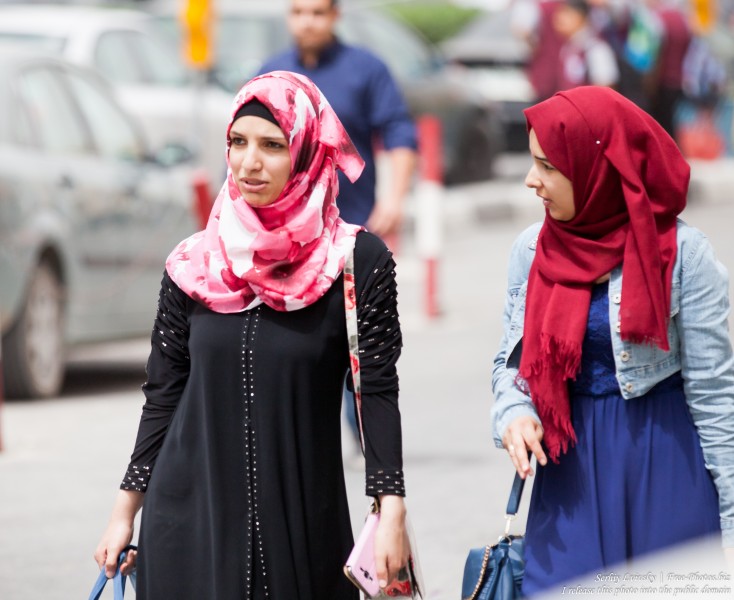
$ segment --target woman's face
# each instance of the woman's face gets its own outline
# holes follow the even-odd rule
[[[282,130],[272,122],[257,116],[248,115],[238,118],[231,127],[229,136],[230,140],[229,161],[234,179],[243,198],[251,207],[262,207],[272,204],[279,196],[290,178],[291,164],[288,142]]]
[[[543,204],[552,218],[559,221],[569,221],[575,217],[576,213],[573,189],[571,181],[555,168],[546,157],[538,142],[535,132],[531,129],[529,133],[529,147],[533,163],[525,179],[526,186],[536,191],[536,195],[543,199]]]

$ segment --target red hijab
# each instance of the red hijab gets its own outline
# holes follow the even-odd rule
[[[572,183],[576,216],[568,222],[560,222],[546,215],[538,240],[536,255],[529,275],[520,376],[527,384],[545,432],[543,439],[553,461],[576,440],[572,424],[567,380],[575,378],[579,368],[593,282],[622,263],[621,336],[625,341],[655,345],[667,352],[672,274],[676,256],[676,216],[685,208],[690,169],[673,140],[653,118],[615,91],[605,87],[583,86],[557,94],[525,111],[528,127],[534,130],[545,156]]]

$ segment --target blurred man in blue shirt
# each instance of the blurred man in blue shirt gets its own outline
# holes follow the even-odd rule
[[[340,171],[338,204],[342,218],[347,222],[364,225],[372,232],[384,238],[397,232],[403,219],[404,201],[409,190],[415,165],[417,144],[415,127],[399,89],[382,61],[366,50],[346,45],[337,39],[334,32],[339,15],[337,0],[291,0],[288,25],[295,44],[293,48],[266,61],[259,71],[287,70],[304,74],[316,83],[336,112],[366,164],[362,176],[352,185]],[[389,155],[390,177],[385,196],[376,201],[376,177],[374,147],[377,142]]]
[[[417,137],[415,127],[402,96],[386,65],[373,54],[363,49],[342,44],[335,35],[335,26],[340,14],[336,0],[291,0],[288,18],[288,26],[294,41],[293,48],[266,61],[259,72],[286,70],[304,74],[316,83],[334,109],[365,162],[365,169],[354,185],[340,172],[337,202],[341,217],[347,222],[366,226],[368,230],[387,240],[399,231],[403,219],[405,198],[409,190],[416,163]],[[374,147],[377,143],[389,154],[390,176],[384,197],[376,200],[376,175]],[[358,445],[358,433],[352,393],[348,393],[345,406],[356,449]]]

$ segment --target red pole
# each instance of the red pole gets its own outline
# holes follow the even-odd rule
[[[4,399],[4,385],[2,365],[2,345],[0,342],[0,453],[3,449],[2,421],[2,414]]]
[[[211,209],[213,205],[213,200],[209,188],[209,180],[205,172],[198,171],[192,175],[192,185],[194,196],[193,200],[194,204],[193,208],[200,228],[203,229],[206,227]]]
[[[426,284],[425,291],[426,295],[425,304],[426,313],[431,319],[436,317],[441,313],[437,301],[438,273],[438,262],[436,258],[425,258],[426,276]]]
[[[423,180],[443,184],[442,135],[442,126],[440,120],[436,117],[432,115],[423,115],[418,120],[419,147],[421,170],[421,176]]]
[[[441,239],[441,204],[443,197],[442,125],[439,119],[432,115],[423,115],[418,120],[418,125],[421,184],[418,191],[418,208],[416,218],[416,239],[419,252],[423,257],[425,266],[425,309],[428,318],[436,318],[440,313],[437,297],[438,287],[438,257],[440,253]]]

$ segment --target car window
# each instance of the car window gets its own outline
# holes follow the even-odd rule
[[[136,55],[143,65],[147,82],[157,85],[167,85],[178,86],[187,84],[189,79],[187,72],[175,54],[166,46],[148,36],[138,32],[129,32],[129,38],[136,51]]]
[[[144,154],[144,150],[133,127],[120,108],[116,105],[92,83],[82,76],[70,73],[67,78],[72,92],[79,104],[86,119],[99,154],[110,158],[142,160]]]
[[[33,140],[27,140],[29,145],[40,146],[48,151],[62,153],[81,153],[91,151],[90,142],[75,106],[62,84],[56,69],[37,67],[31,68],[19,75],[17,85],[22,105],[33,128]]]
[[[431,48],[421,39],[409,29],[398,24],[390,19],[357,11],[344,15],[340,22],[340,34],[345,41],[366,47],[384,60],[395,77],[402,80],[424,77],[434,69],[435,61]]]
[[[0,126],[0,142],[9,142],[16,145],[29,148],[36,147],[39,145],[35,137],[29,118],[29,112],[23,104],[24,103],[17,90],[18,84],[14,78],[11,85],[15,88],[13,92],[0,99],[0,110],[7,111],[7,119],[3,120],[7,127]]]
[[[12,107],[13,109],[10,124],[10,134],[12,140],[22,146],[31,147],[39,145],[34,140],[33,130],[29,118],[28,111],[21,106],[16,105]]]
[[[119,31],[104,32],[100,37],[95,51],[94,64],[108,79],[116,83],[124,83],[131,84],[144,82],[145,78],[143,71],[136,58],[134,45],[127,32]]]
[[[129,30],[125,31],[120,30],[107,32],[100,36],[95,53],[95,64],[112,82],[127,84],[147,84],[180,86],[188,83],[188,73],[176,56],[167,46],[141,32]]]
[[[268,58],[289,46],[290,40],[285,20],[281,15],[271,16],[254,16],[246,18],[222,18],[218,24],[217,48],[218,56],[216,71],[217,78],[224,83],[227,89],[236,90],[257,72],[263,62]]]
[[[273,54],[287,47],[290,39],[286,27],[285,19],[279,15],[275,17],[255,15],[247,18],[222,18],[218,24],[217,50],[234,60],[233,49],[238,48],[237,53],[247,61],[253,60],[261,62]]]
[[[66,43],[66,38],[46,35],[4,31],[0,33],[0,43],[9,42],[15,44],[21,44],[44,50],[54,54],[62,54]]]

